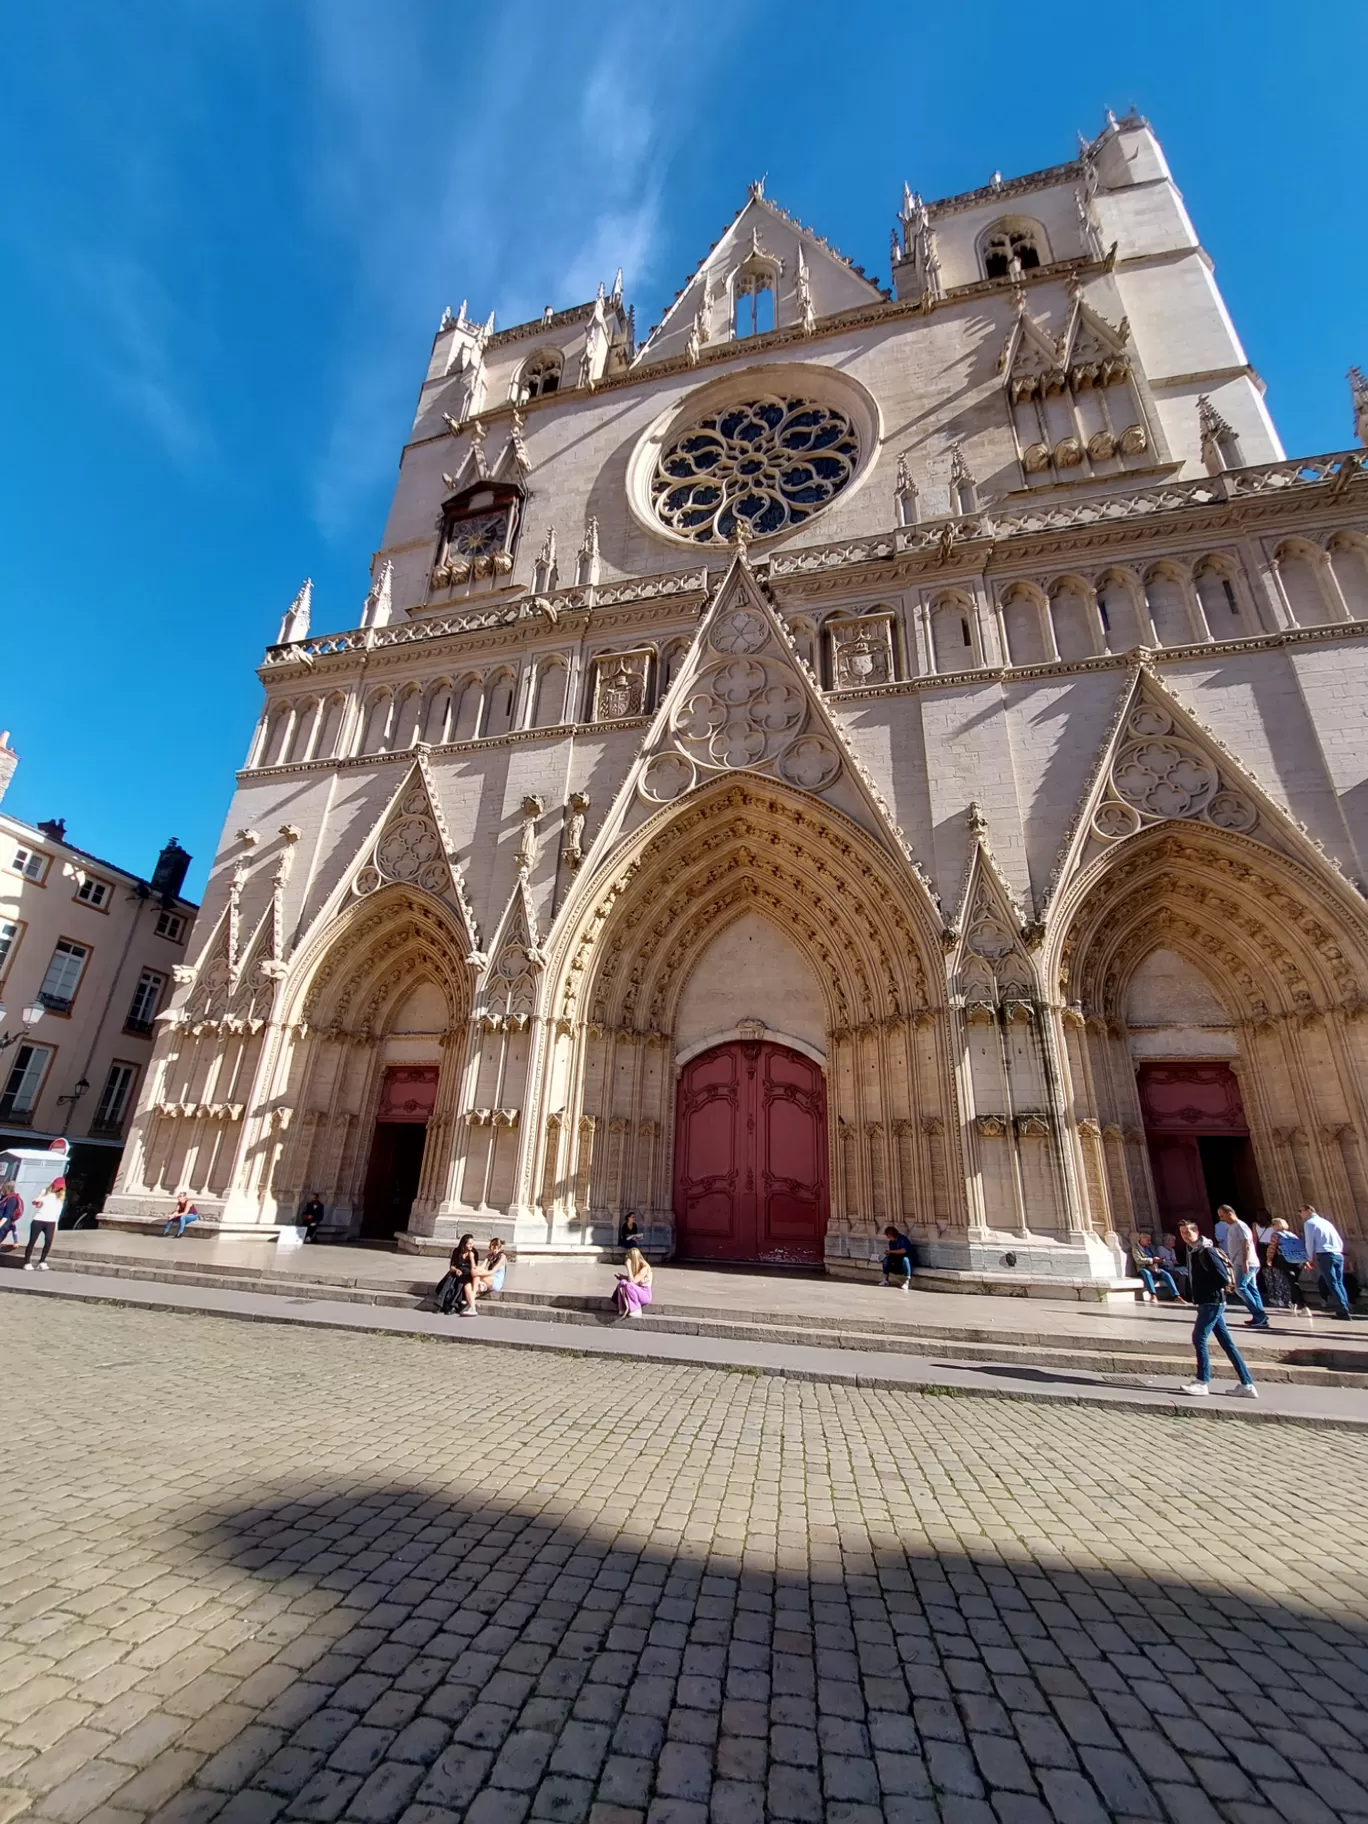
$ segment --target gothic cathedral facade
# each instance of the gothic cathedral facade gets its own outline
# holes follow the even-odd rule
[[[360,626],[314,635],[306,585],[260,667],[265,704],[228,816],[188,966],[179,971],[107,1222],[145,1224],[183,1187],[224,1234],[265,1234],[317,1194],[332,1238],[391,1237],[420,1252],[499,1232],[522,1253],[611,1246],[629,1209],[662,1255],[868,1270],[888,1222],[918,1238],[929,1284],[1099,1297],[1124,1273],[1127,1236],[1230,1202],[1289,1216],[1312,1200],[1357,1238],[1368,1234],[1368,480],[1357,450],[1288,462],[1154,134],[1136,116],[1109,124],[1068,163],[931,203],[905,191],[886,289],[768,199],[759,184],[644,341],[617,283],[588,303],[507,328],[448,312],[437,333]],[[1358,436],[1368,435],[1368,389],[1354,376]]]

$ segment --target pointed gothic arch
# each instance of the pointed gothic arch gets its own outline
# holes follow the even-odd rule
[[[542,1082],[528,1097],[567,1113],[543,1142],[531,1183],[542,1186],[547,1221],[605,1222],[623,1198],[669,1231],[668,1193],[674,1125],[674,1026],[681,996],[698,958],[721,932],[751,911],[779,928],[811,970],[823,997],[833,1161],[832,1220],[827,1253],[863,1255],[871,1244],[877,1208],[907,1220],[956,1219],[963,1189],[946,1162],[954,1131],[954,1087],[943,1020],[944,974],[938,955],[941,918],[921,882],[843,813],[795,788],[746,772],[733,772],[702,785],[646,820],[573,890],[545,971],[544,1011],[552,1037],[542,1060]]]
[[[1103,1230],[1174,1216],[1148,1164],[1146,1124],[1135,1075],[1145,1057],[1126,1024],[1130,986],[1142,964],[1159,949],[1173,951],[1198,971],[1230,1013],[1237,1044],[1226,1064],[1226,1047],[1215,1048],[1211,1061],[1234,1072],[1263,1199],[1277,1213],[1293,1214],[1302,1201],[1321,1201],[1344,1211],[1351,1232],[1368,1233],[1368,1179],[1362,1147],[1368,1144],[1368,1097],[1363,1090],[1364,1017],[1368,1012],[1368,921],[1332,872],[1299,862],[1254,837],[1200,823],[1167,821],[1130,835],[1082,872],[1060,901],[1045,962],[1058,991],[1068,1078],[1066,1093],[1092,1219]],[[1183,1047],[1171,1069],[1203,1064],[1201,1048]]]

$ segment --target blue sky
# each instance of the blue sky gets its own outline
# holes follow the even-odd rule
[[[303,575],[315,577],[315,628],[355,625],[433,329],[446,303],[509,323],[584,299],[621,264],[644,332],[762,172],[771,196],[881,278],[903,178],[931,197],[1071,157],[1077,132],[1135,105],[1157,128],[1290,453],[1338,449],[1352,442],[1345,368],[1368,361],[1368,268],[1361,105],[1368,13],[1360,0],[1296,8],[1248,0],[1236,9],[1169,4],[1036,11],[992,0],[957,8],[783,0],[617,11],[577,0],[510,0],[490,8],[419,0],[47,0],[0,23],[0,224],[7,274],[0,301],[7,381],[0,501],[7,593],[1,716],[23,758],[4,808],[28,820],[63,814],[78,844],[138,871],[173,832],[195,853],[189,890],[201,888],[260,701],[254,668]]]

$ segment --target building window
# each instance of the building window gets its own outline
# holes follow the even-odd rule
[[[40,852],[21,847],[16,850],[12,864],[13,869],[29,880],[40,883],[45,879],[50,857]]]
[[[86,875],[80,882],[75,895],[76,900],[93,908],[101,909],[106,907],[112,890],[109,883]]]
[[[166,981],[166,976],[145,967],[141,973],[125,1023],[125,1030],[142,1035],[150,1034]]]
[[[1038,225],[1028,222],[1000,222],[990,229],[984,238],[982,248],[985,276],[990,279],[1019,276],[1022,272],[1037,268],[1046,263],[1046,252],[1043,234]]]
[[[521,491],[508,485],[481,483],[450,498],[443,507],[438,555],[432,578],[435,587],[449,587],[511,572],[522,503]]]
[[[54,1013],[66,1014],[70,1011],[89,953],[86,947],[61,938],[55,946],[53,955],[39,991],[38,998],[45,1008]]]
[[[739,339],[768,333],[774,329],[776,321],[775,288],[772,276],[764,273],[739,281],[735,299],[734,336]]]
[[[663,447],[650,482],[651,503],[657,517],[670,533],[701,543],[724,544],[736,539],[738,522],[751,539],[775,535],[804,522],[838,495],[854,477],[860,458],[858,437],[849,416],[834,406],[784,395],[764,396],[709,412],[683,428]]]
[[[0,1121],[28,1123],[31,1119],[52,1053],[52,1048],[25,1043],[18,1046],[16,1056],[0,1093]]]
[[[155,934],[178,943],[183,939],[186,923],[184,916],[170,911],[163,911],[158,914],[155,926]]]
[[[91,1133],[108,1136],[120,1133],[124,1121],[138,1069],[133,1063],[115,1062],[111,1067],[91,1124]]]
[[[524,404],[534,399],[551,395],[558,391],[562,374],[563,362],[560,354],[552,350],[544,350],[529,357],[520,371],[514,390],[515,403]]]
[[[3,978],[12,953],[17,944],[21,929],[17,922],[7,921],[0,921],[0,981]]]

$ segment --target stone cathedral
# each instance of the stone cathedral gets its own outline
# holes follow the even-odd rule
[[[359,624],[315,634],[306,584],[261,663],[265,705],[231,804],[189,965],[178,972],[107,1221],[144,1224],[184,1187],[225,1234],[272,1236],[312,1190],[327,1204],[327,1235],[444,1251],[462,1230],[536,1254],[610,1247],[629,1208],[664,1257],[869,1270],[887,1222],[918,1238],[926,1284],[1105,1298],[1133,1229],[1210,1216],[1220,1200],[1291,1217],[1309,1199],[1357,1238],[1368,1234],[1368,487],[1361,450],[1288,459],[1149,123],[1112,118],[1070,161],[932,202],[904,189],[886,287],[752,186],[744,205],[643,340],[618,280],[589,301],[509,327],[448,311],[437,332]],[[1368,439],[1368,385],[1354,372],[1350,404]]]

